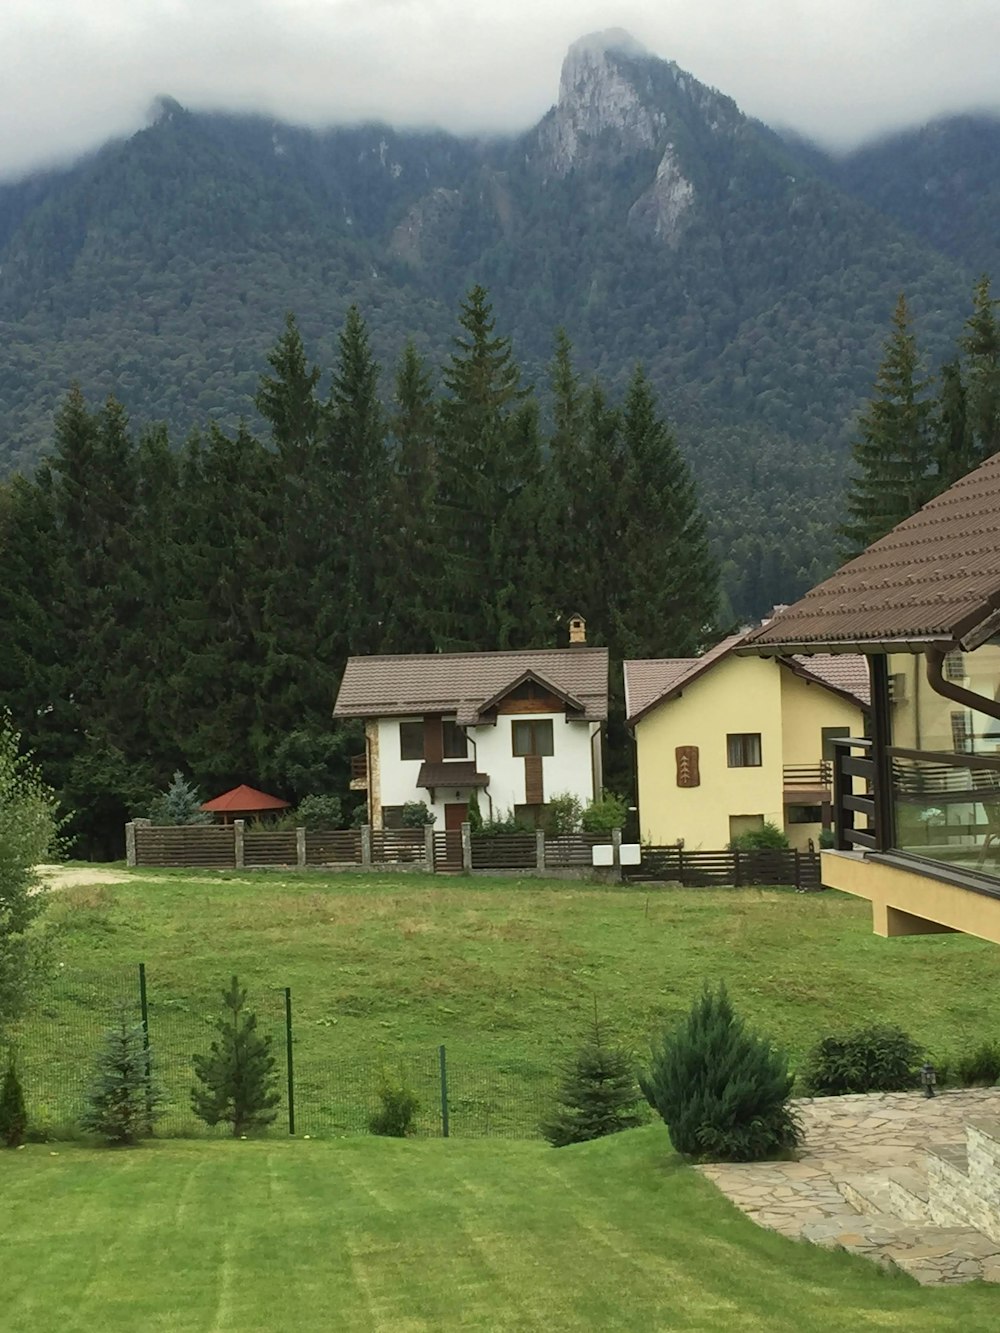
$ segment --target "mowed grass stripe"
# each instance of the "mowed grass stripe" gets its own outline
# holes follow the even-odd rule
[[[169,1329],[173,1333],[270,1333],[279,1329],[428,1333],[439,1330],[668,1330],[689,1333],[814,1333],[988,1333],[996,1329],[996,1289],[969,1287],[929,1291],[848,1256],[789,1241],[756,1227],[733,1209],[709,1183],[671,1156],[663,1129],[653,1127],[559,1152],[540,1144],[412,1142],[162,1142],[126,1153],[69,1147],[52,1159],[41,1145],[2,1157],[0,1247],[4,1256],[4,1326],[24,1332]]]

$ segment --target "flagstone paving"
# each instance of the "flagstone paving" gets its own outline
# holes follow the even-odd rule
[[[747,1164],[707,1164],[698,1168],[755,1222],[791,1237],[858,1253],[885,1265],[899,1267],[924,1284],[967,1282],[977,1278],[1000,1283],[1000,1244],[971,1227],[933,1225],[926,1210],[927,1150],[934,1144],[963,1144],[965,1122],[986,1117],[1000,1118],[1000,1088],[945,1091],[928,1100],[922,1093],[891,1093],[797,1100],[804,1141],[796,1160]]]

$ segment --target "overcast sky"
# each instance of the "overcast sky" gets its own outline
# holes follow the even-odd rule
[[[11,177],[39,164],[62,160],[141,125],[154,96],[165,92],[191,108],[257,109],[311,125],[377,117],[399,125],[437,125],[457,132],[526,129],[555,101],[561,60],[570,41],[598,28],[625,27],[655,54],[674,60],[698,78],[732,96],[744,110],[777,127],[790,127],[837,147],[952,110],[1000,109],[1000,7],[996,0],[634,0],[629,4],[587,0],[371,0],[0,0],[0,176]]]

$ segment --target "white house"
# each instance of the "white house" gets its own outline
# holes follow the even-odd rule
[[[548,799],[569,792],[585,804],[602,796],[602,733],[608,710],[608,649],[585,647],[583,621],[576,617],[571,623],[572,646],[559,649],[443,654],[354,657],[348,660],[333,716],[365,720],[366,750],[354,760],[352,787],[367,791],[369,821],[375,829],[397,827],[405,803],[423,801],[434,812],[438,829],[455,830],[466,820],[473,791],[483,818],[512,812],[532,823],[540,822]]]

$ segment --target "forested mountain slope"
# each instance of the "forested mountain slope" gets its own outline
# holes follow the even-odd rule
[[[558,102],[537,127],[515,139],[482,142],[373,125],[316,133],[261,118],[192,114],[165,98],[149,128],[64,171],[0,189],[0,469],[31,464],[47,450],[55,408],[74,379],[92,400],[114,392],[137,423],[166,420],[174,443],[210,420],[232,429],[243,416],[254,426],[252,395],[287,310],[294,310],[311,355],[329,367],[348,306],[359,305],[387,380],[408,336],[437,365],[445,358],[460,297],[475,282],[484,283],[529,379],[542,380],[556,327],[566,327],[580,370],[621,389],[637,359],[644,363],[700,481],[738,614],[796,595],[833,560],[832,531],[853,415],[869,389],[894,300],[905,289],[930,361],[948,353],[966,312],[971,274],[985,265],[962,249],[949,254],[930,231],[922,239],[851,193],[721,95],[616,33],[577,42],[564,63]]]

